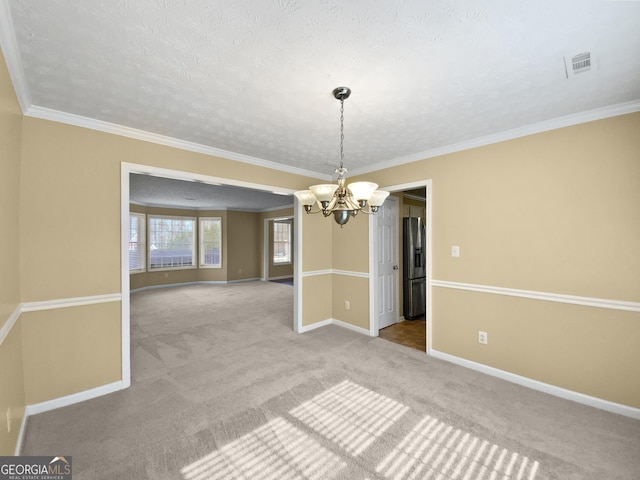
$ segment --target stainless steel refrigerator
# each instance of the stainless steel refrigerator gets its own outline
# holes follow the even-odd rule
[[[426,273],[425,242],[425,225],[423,219],[418,217],[405,217],[403,220],[403,311],[405,319],[412,320],[425,315],[425,277]]]

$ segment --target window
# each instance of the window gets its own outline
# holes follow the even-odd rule
[[[138,213],[130,213],[129,226],[129,268],[130,272],[145,272],[146,230],[145,215]]]
[[[202,267],[217,268],[221,268],[222,238],[222,222],[220,217],[202,217],[200,220],[200,238],[199,242],[200,250],[200,261],[199,265]]]
[[[273,220],[273,264],[284,264],[291,263],[291,220]]]
[[[185,217],[155,216],[149,216],[149,229],[148,233],[149,247],[149,270],[159,269],[176,268],[195,267],[195,218]]]

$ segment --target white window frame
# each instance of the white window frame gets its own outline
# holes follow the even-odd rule
[[[145,272],[147,263],[146,258],[147,253],[146,246],[146,214],[134,212],[129,212],[129,252],[132,252],[132,245],[137,245],[137,251],[142,253],[142,258],[138,257],[138,268],[131,268],[131,254],[129,254],[129,272],[132,274]],[[137,219],[138,227],[138,238],[134,241],[132,241],[131,234],[131,221],[134,217]]]
[[[222,268],[223,244],[223,223],[221,217],[199,217],[199,268]],[[206,239],[204,238],[205,230],[203,224],[210,221],[217,222],[219,225],[220,236],[219,241],[219,259],[218,263],[206,263]],[[213,243],[212,241],[207,243]]]
[[[148,215],[147,232],[147,250],[148,260],[147,267],[149,272],[156,271],[161,271],[183,269],[193,269],[197,268],[196,265],[197,252],[196,248],[197,228],[197,219],[194,217],[155,214],[151,215]],[[191,264],[171,265],[168,266],[152,267],[151,252],[154,246],[153,243],[153,234],[151,226],[153,219],[179,220],[182,221],[192,221],[191,252]]]
[[[293,223],[291,219],[275,219],[272,223],[272,230],[273,240],[271,256],[271,262],[273,266],[288,265],[292,263],[292,231]],[[276,224],[284,224],[288,225],[288,240],[284,241],[276,241]],[[276,261],[276,244],[280,243],[284,243],[288,245],[288,249],[289,255],[284,260],[280,261]]]

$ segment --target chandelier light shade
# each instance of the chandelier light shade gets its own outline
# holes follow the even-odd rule
[[[340,101],[340,166],[335,171],[338,175],[337,184],[322,184],[310,186],[308,190],[296,191],[295,195],[308,214],[322,212],[325,218],[333,214],[335,222],[342,226],[348,222],[349,218],[356,216],[359,211],[368,214],[375,214],[390,192],[382,190],[377,190],[378,184],[362,181],[346,185],[345,180],[347,169],[343,167],[344,155],[344,101],[351,95],[351,90],[347,87],[339,87],[333,90],[334,97]],[[313,207],[317,205],[319,209],[314,212]]]

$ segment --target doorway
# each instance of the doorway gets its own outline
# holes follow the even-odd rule
[[[276,195],[290,196],[295,192],[290,189],[218,177],[168,169],[146,165],[121,162],[120,183],[121,187],[120,210],[121,227],[120,231],[121,239],[121,348],[122,389],[131,386],[131,343],[130,296],[131,286],[130,281],[129,256],[130,240],[129,236],[130,220],[130,174],[150,175],[163,178],[218,186],[222,188],[227,187],[236,187],[247,190],[249,196],[253,192],[269,192]],[[293,304],[297,302],[298,291],[293,290]],[[299,213],[294,207],[293,218],[298,218]],[[294,323],[292,327],[296,329],[294,309]]]
[[[431,206],[430,198],[431,194],[431,180],[393,186],[386,189],[396,194],[391,197],[396,198],[399,205],[399,213],[395,225],[397,244],[398,269],[395,281],[399,311],[396,320],[387,324],[379,319],[380,312],[381,296],[392,289],[386,288],[380,288],[384,285],[380,280],[380,272],[376,271],[377,282],[376,291],[378,306],[376,313],[376,333],[380,338],[428,353],[431,349],[431,337],[429,333],[431,329]],[[421,297],[424,301],[424,309],[413,310],[407,314],[407,301],[405,297],[407,281],[403,281],[409,267],[403,261],[403,242],[405,218],[420,218],[424,231],[424,242],[419,256],[423,266],[424,278],[420,280],[420,292],[413,291],[414,297]],[[378,231],[375,240],[375,255],[380,257],[380,246],[384,243]]]

